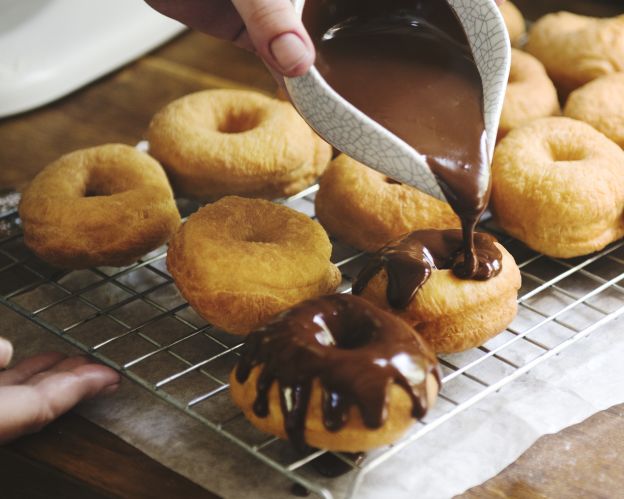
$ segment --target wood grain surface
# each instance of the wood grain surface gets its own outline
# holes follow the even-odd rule
[[[62,154],[80,148],[111,142],[134,144],[139,141],[153,113],[172,99],[203,88],[226,87],[254,88],[273,94],[277,88],[269,74],[255,57],[230,45],[196,33],[186,33],[153,53],[59,101],[38,110],[0,121],[0,189],[21,187],[44,166]],[[17,498],[61,497],[65,498],[138,497],[161,497],[210,498],[215,497],[145,456],[116,437],[80,417],[69,414],[38,434],[26,437],[0,449],[0,497]],[[624,443],[624,405],[597,414],[583,423],[554,435],[543,437],[517,461],[496,477],[460,497],[466,498],[562,498],[593,497],[615,498],[624,496]],[[539,3],[519,0],[518,4],[532,12]],[[603,9],[614,9],[614,2],[598,2]]]

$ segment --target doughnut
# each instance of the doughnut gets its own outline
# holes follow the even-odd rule
[[[252,424],[263,431],[291,441],[299,449],[306,445],[336,451],[355,452],[364,451],[394,442],[412,425],[416,418],[422,418],[435,401],[441,383],[435,356],[422,338],[401,320],[358,297],[343,294],[328,296],[304,302],[281,314],[264,327],[252,333],[245,339],[240,358],[230,376],[231,396]]]
[[[512,129],[538,118],[554,115],[559,115],[561,112],[556,89],[539,60],[528,54],[517,49],[512,49],[512,57],[508,84],[498,130],[498,137],[502,138]]]
[[[525,50],[539,59],[544,65],[549,75],[563,96],[567,96],[571,91],[584,84],[601,76],[624,71],[624,15],[604,19],[582,16],[567,12],[560,12],[547,15],[538,20],[530,31]]]
[[[19,207],[19,212],[23,225],[25,244],[40,258],[56,266],[71,269],[79,269],[97,266],[120,266],[129,265],[145,254],[165,243],[180,224],[180,217],[165,173],[156,160],[130,146],[119,144],[108,144],[69,153],[45,167],[33,180],[23,193]]]
[[[331,158],[331,146],[318,137],[299,115],[291,104],[250,91],[223,89],[197,92],[173,101],[162,109],[153,117],[146,133],[150,153],[161,162],[169,175],[175,190],[182,195],[202,199],[216,199],[228,195],[239,195],[249,197],[273,198],[295,194],[312,183],[324,170]]]
[[[624,149],[624,73],[617,73],[599,78],[579,88],[570,94],[564,109],[564,114],[571,118],[586,122],[601,132]]]
[[[315,202],[315,211],[320,222],[328,232],[347,244],[364,251],[374,252],[389,242],[413,230],[421,228],[447,228],[460,227],[460,221],[448,204],[407,185],[401,184],[343,154],[337,157],[330,165],[321,178]]]
[[[285,206],[262,200],[229,196],[205,206],[191,216],[171,239],[167,259],[167,266],[179,290],[194,309],[210,323],[230,333],[245,334],[261,325],[275,314],[303,300],[333,292],[341,280],[340,271],[330,262],[331,244],[323,228],[310,218]]]
[[[497,146],[493,159],[491,208],[498,223],[506,232],[520,240],[533,249],[549,256],[567,258],[584,255],[601,249],[624,234],[624,152],[613,142],[588,124],[565,117],[552,117],[537,120],[511,131]]]
[[[509,34],[510,40],[513,46],[517,46],[520,45],[526,32],[526,26],[524,17],[518,8],[513,3],[507,0],[499,6],[499,7]]]
[[[461,229],[415,231],[385,247],[374,255],[360,272],[353,285],[353,293],[398,316],[420,333],[436,352],[449,353],[463,351],[480,345],[503,330],[511,323],[517,312],[517,291],[520,286],[520,272],[512,256],[491,235],[477,232],[474,241],[479,264],[477,274],[469,280],[457,278],[452,270],[460,265],[464,255]]]

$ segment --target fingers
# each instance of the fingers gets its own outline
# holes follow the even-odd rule
[[[305,73],[314,62],[315,53],[313,44],[289,0],[231,0],[240,14],[245,24],[250,37],[259,55],[266,61],[269,66],[284,76],[299,76]]]
[[[119,383],[119,374],[107,367],[94,364],[81,364],[67,371],[54,372],[39,376],[38,383],[32,384],[0,387],[0,407],[2,407],[2,418],[0,418],[0,444],[23,434],[36,431],[70,409],[80,401],[94,396],[100,393],[112,391]]]
[[[12,344],[3,338],[0,338],[0,369],[7,367],[11,360],[13,352]]]
[[[7,371],[0,373],[0,386],[6,386],[10,385],[21,384],[28,380],[35,375],[41,372],[46,371],[60,362],[67,357],[62,354],[54,352],[48,352],[30,357],[21,361]]]

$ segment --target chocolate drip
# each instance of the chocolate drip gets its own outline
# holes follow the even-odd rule
[[[424,155],[448,201],[461,220],[464,233],[464,257],[461,271],[455,272],[462,278],[472,278],[478,267],[473,240],[474,229],[488,202],[490,189],[489,161],[486,144],[482,82],[463,27],[447,0],[306,0],[303,18],[317,49],[316,67],[331,87],[352,104]]]
[[[461,230],[432,230],[414,231],[403,238],[384,247],[374,255],[360,272],[353,285],[353,293],[357,295],[362,293],[368,283],[380,270],[384,269],[388,275],[387,300],[391,307],[401,310],[407,307],[418,291],[428,279],[433,269],[452,269],[455,275],[463,277],[466,255],[463,249],[463,235]],[[494,244],[496,238],[484,233],[474,233],[476,268],[471,278],[478,280],[486,280],[497,275],[502,267],[502,254]]]
[[[330,431],[338,431],[347,422],[351,406],[357,406],[367,427],[379,428],[386,419],[387,388],[393,383],[401,386],[412,400],[412,416],[421,418],[427,410],[426,378],[433,373],[439,379],[435,357],[424,343],[403,321],[377,308],[361,298],[348,295],[333,295],[304,302],[280,315],[273,322],[247,336],[236,371],[236,378],[241,384],[246,381],[254,367],[260,366],[260,373],[257,379],[257,397],[252,409],[258,417],[266,417],[269,410],[268,401],[269,391],[273,383],[278,383],[282,411],[287,435],[296,447],[304,448],[305,419],[314,381],[318,378],[323,392],[322,407],[325,427]]]

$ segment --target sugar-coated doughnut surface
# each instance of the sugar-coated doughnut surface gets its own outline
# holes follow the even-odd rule
[[[605,19],[582,16],[567,12],[560,12],[547,15],[538,20],[531,29],[525,50],[539,59],[544,65],[549,75],[558,88],[562,96],[567,96],[571,91],[584,84],[601,76],[624,71],[624,15]]]
[[[331,147],[316,135],[299,115],[291,104],[252,91],[222,89],[197,92],[175,100],[159,111],[153,118],[146,133],[150,146],[150,153],[162,163],[171,179],[175,190],[181,194],[202,199],[216,199],[228,195],[273,198],[295,194],[312,183],[323,171],[331,158]]]
[[[620,147],[586,123],[564,117],[542,118],[512,131],[497,146],[493,160],[491,207],[498,222],[503,229],[535,250],[550,256],[567,258],[584,255],[601,249],[624,234],[624,153]]]
[[[568,117],[586,122],[594,127],[624,149],[624,73],[614,73],[597,79],[579,88],[570,94],[564,109],[564,114]]]
[[[332,292],[341,280],[340,271],[330,262],[331,245],[326,233],[320,225],[305,215],[282,205],[263,200],[230,196],[205,206],[191,216],[172,238],[167,257],[167,266],[182,294],[199,314],[213,324],[231,333],[244,334],[259,326],[275,314],[303,300]]]
[[[163,244],[180,224],[180,217],[166,175],[156,160],[132,147],[119,144],[109,144],[69,153],[49,165],[37,175],[23,193],[19,209],[24,228],[24,240],[27,246],[42,259],[61,267],[75,269],[97,266],[119,266],[131,264],[146,253]]]
[[[392,181],[382,174],[369,168],[342,153],[331,163],[321,179],[315,202],[316,213],[322,225],[333,235],[350,245],[361,250],[373,252],[379,249],[389,242],[408,232],[418,229],[433,228],[456,228],[460,226],[459,220],[448,204],[432,197],[412,187]]]
[[[395,310],[387,302],[388,275],[383,269],[368,282],[361,296],[378,306],[397,315],[413,326],[416,331],[420,333],[436,352],[447,353],[463,351],[483,344],[489,339],[502,331],[511,323],[517,312],[517,293],[521,283],[521,276],[514,259],[501,244],[495,243],[502,254],[502,269],[499,274],[486,281],[480,281],[457,278],[451,269],[435,269],[404,310]]]
[[[526,31],[526,26],[524,18],[519,9],[510,1],[507,0],[499,6],[505,22],[512,45],[517,45],[521,42],[522,38]]]
[[[554,115],[561,113],[556,89],[539,60],[529,54],[516,49],[512,49],[512,55],[509,79],[499,126],[498,137],[503,137],[512,129],[538,118]]]

